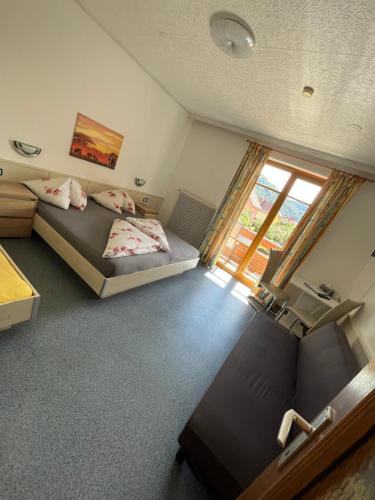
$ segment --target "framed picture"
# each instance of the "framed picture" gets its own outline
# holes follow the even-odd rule
[[[70,155],[111,169],[115,168],[124,137],[120,134],[82,114],[78,112],[72,143],[70,150]]]

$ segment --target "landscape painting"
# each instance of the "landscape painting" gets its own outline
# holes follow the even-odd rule
[[[82,114],[78,113],[76,125],[70,150],[70,155],[108,168],[113,169],[115,168],[121,147],[124,137],[120,134],[104,126]]]

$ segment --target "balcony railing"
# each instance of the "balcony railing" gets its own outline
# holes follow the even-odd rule
[[[220,262],[230,270],[234,271],[238,268],[246,254],[257,233],[239,225],[236,230],[231,233],[236,235],[229,238],[226,245],[222,251],[220,257]],[[270,248],[271,249],[281,250],[282,246],[264,237],[261,242],[250,261],[245,272],[245,277],[255,283],[257,283],[265,270],[268,260]]]

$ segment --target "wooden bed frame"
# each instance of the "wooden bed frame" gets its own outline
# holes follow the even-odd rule
[[[185,261],[170,264],[125,275],[107,278],[89,262],[69,243],[38,214],[35,212],[34,224],[33,228],[55,251],[96,293],[102,299],[145,284],[185,272],[196,267],[199,261],[199,257]]]
[[[0,251],[18,274],[30,287],[32,291],[32,296],[25,298],[4,303],[0,303],[0,331],[8,329],[17,324],[22,323],[34,318],[37,314],[40,297],[38,293],[26,277],[7,253],[4,248],[0,245]]]

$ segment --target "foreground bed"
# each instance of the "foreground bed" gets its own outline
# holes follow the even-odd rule
[[[199,260],[199,251],[182,240],[169,230],[165,230],[172,252],[157,252],[152,254],[131,256],[114,259],[103,259],[102,255],[108,239],[109,232],[115,218],[125,219],[129,214],[117,214],[89,200],[86,209],[82,212],[72,208],[64,210],[39,200],[34,222],[34,229],[79,275],[101,298],[107,297],[138,286],[181,273],[187,270],[195,268]]]

